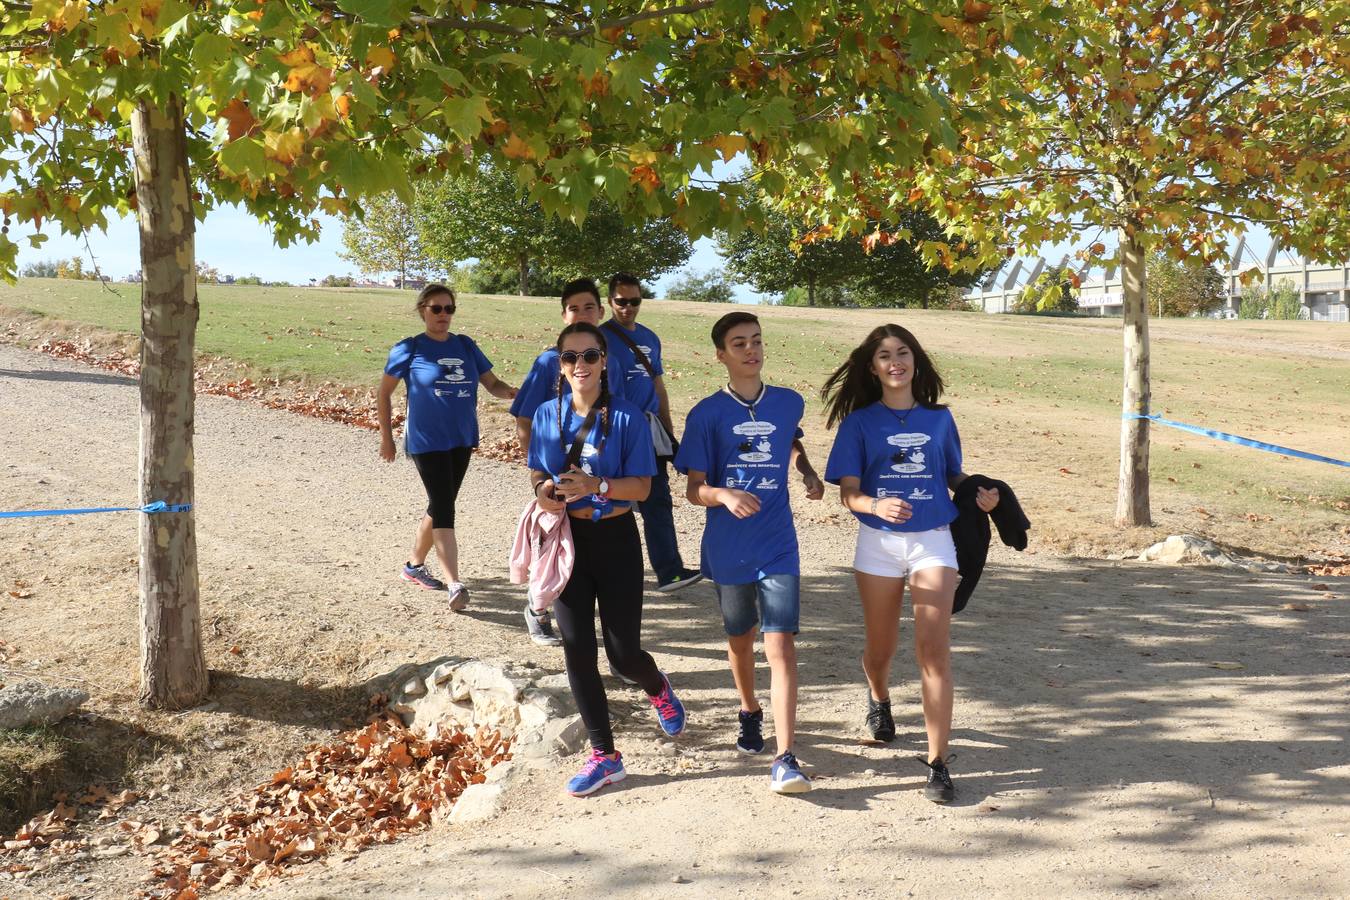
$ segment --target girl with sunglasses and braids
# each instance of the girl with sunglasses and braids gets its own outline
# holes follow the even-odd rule
[[[418,295],[416,310],[426,328],[423,333],[402,340],[391,349],[377,395],[377,412],[381,437],[380,458],[391,463],[397,455],[392,429],[392,396],[400,381],[407,385],[407,419],[405,427],[405,451],[415,464],[428,496],[428,507],[418,526],[409,560],[402,566],[401,578],[426,590],[447,590],[451,611],[462,611],[469,603],[469,592],[459,579],[455,503],[474,448],[478,445],[477,390],[480,384],[496,398],[510,400],[518,391],[496,377],[486,356],[470,337],[449,331],[457,303],[452,289],[440,284],[428,284]],[[447,584],[432,576],[424,563],[434,544]]]
[[[666,677],[640,643],[644,571],[643,554],[631,507],[648,496],[655,465],[649,425],[640,408],[609,394],[606,341],[596,325],[579,321],[564,328],[557,339],[560,372],[557,398],[539,406],[532,419],[527,460],[536,500],[547,511],[567,509],[576,555],[570,579],[554,604],[554,616],[562,638],[569,684],[593,746],[590,758],[566,787],[573,796],[585,796],[626,777],[621,756],[615,749],[606,695],[597,666],[598,655],[594,621],[598,609],[606,654],[615,671],[639,685],[651,700],[664,733],[673,737],[685,728],[685,712]]]
[[[928,751],[921,759],[930,769],[924,797],[940,804],[953,800],[954,788],[946,762],[953,709],[953,683],[950,661],[950,624],[958,564],[949,527],[958,510],[948,493],[964,480],[960,439],[952,414],[940,400],[944,382],[916,338],[905,328],[890,323],[873,330],[826,382],[821,392],[827,406],[828,427],[840,426],[827,463],[825,480],[840,486],[841,500],[860,522],[853,567],[863,610],[865,637],[863,667],[869,687],[866,726],[874,740],[889,742],[895,737],[888,684],[891,662],[898,645],[900,612],[906,581],[909,585]],[[997,490],[979,490],[976,503],[987,513],[999,503]]]

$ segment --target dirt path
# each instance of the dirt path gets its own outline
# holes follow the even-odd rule
[[[767,759],[748,761],[730,752],[736,704],[710,591],[647,596],[646,641],[688,703],[692,726],[670,755],[636,692],[611,684],[630,780],[583,802],[560,794],[578,760],[559,760],[517,781],[509,811],[478,828],[448,828],[323,867],[267,891],[276,897],[621,895],[771,896],[1344,896],[1350,893],[1350,614],[1345,579],[1317,592],[1309,578],[998,553],[968,611],[955,621],[957,804],[943,809],[920,799],[922,731],[912,655],[901,652],[894,692],[900,736],[891,748],[861,744],[860,621],[849,568],[853,530],[832,498],[809,508],[798,498],[805,566],[800,754],[818,790],[796,799],[767,791]],[[407,590],[395,580],[421,490],[408,463],[379,464],[372,434],[209,396],[198,401],[198,524],[208,653],[216,687],[209,707],[175,716],[132,713],[136,667],[135,521],[131,514],[6,521],[0,528],[0,637],[20,650],[5,669],[86,683],[95,720],[159,735],[131,775],[164,791],[136,815],[162,818],[258,781],[353,712],[351,688],[404,662],[448,654],[526,660],[557,672],[562,655],[522,640],[519,590],[505,584],[504,561],[515,514],[528,493],[521,471],[476,458],[461,498],[463,568],[476,598],[468,615],[452,616],[434,596]],[[137,402],[132,381],[0,345],[0,509],[128,504],[135,499]],[[145,864],[128,858],[63,866],[15,887],[14,897],[105,896],[134,890]],[[701,510],[677,508],[685,553],[695,555]],[[34,595],[20,600],[5,592],[20,580]]]

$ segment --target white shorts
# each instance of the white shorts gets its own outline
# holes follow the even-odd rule
[[[958,568],[954,544],[948,525],[922,532],[892,532],[882,530],[860,523],[854,562],[854,569],[865,574],[895,578],[903,578],[923,569],[937,567]]]

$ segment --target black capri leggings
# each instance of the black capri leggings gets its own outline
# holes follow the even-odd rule
[[[472,453],[472,447],[458,447],[445,451],[435,451],[411,455],[425,488],[429,502],[426,514],[432,518],[433,528],[455,528],[455,505]]]
[[[598,651],[594,623],[597,601],[606,654],[616,670],[639,684],[650,697],[658,695],[664,683],[654,660],[640,645],[644,571],[643,554],[633,513],[599,521],[571,518],[570,523],[576,550],[572,576],[552,608],[563,640],[569,684],[593,748],[612,754],[614,746],[606,695],[597,666]]]

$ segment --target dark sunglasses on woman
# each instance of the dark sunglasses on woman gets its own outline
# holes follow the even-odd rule
[[[579,359],[590,365],[598,364],[604,354],[598,349],[592,348],[579,353],[575,351],[569,350],[561,352],[559,357],[561,362],[570,366],[575,366]]]
[[[443,313],[451,315],[455,314],[456,308],[455,304],[439,305],[428,305],[422,307],[429,311],[434,315],[439,315]]]

